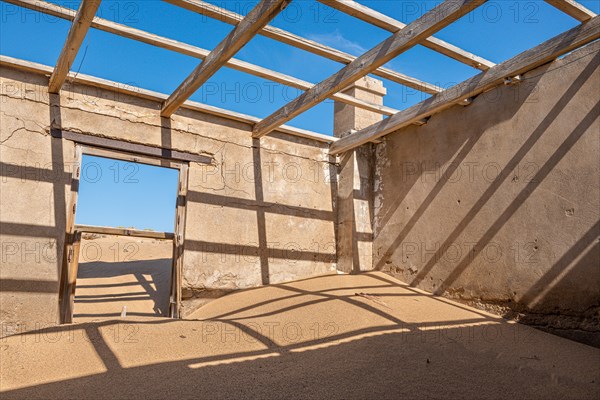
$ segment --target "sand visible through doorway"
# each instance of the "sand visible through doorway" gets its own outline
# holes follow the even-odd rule
[[[105,235],[87,234],[82,238],[79,268],[75,296],[74,321],[79,322],[120,316],[125,308],[128,316],[167,316],[168,312],[173,248],[172,240],[165,240]]]

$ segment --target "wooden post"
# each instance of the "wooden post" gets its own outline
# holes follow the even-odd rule
[[[66,312],[66,316],[67,322],[72,323],[73,321],[74,304],[74,300],[78,270],[79,262],[80,248],[82,233],[77,231],[75,231],[73,235],[72,252],[71,260],[69,264],[69,272],[68,295],[67,305]]]
[[[188,179],[189,169],[188,164],[181,164],[179,174],[179,179],[176,208],[175,227],[173,243],[173,261],[170,304],[169,315],[173,318],[181,318],[181,302],[183,265],[184,245],[185,224],[186,216],[187,194]]]
[[[79,253],[79,242],[75,230],[75,225],[76,207],[78,194],[81,169],[82,155],[82,147],[76,144],[74,158],[75,166],[72,172],[71,183],[71,189],[66,212],[66,223],[63,250],[59,294],[59,323],[72,323],[73,301],[73,297],[75,286]],[[57,141],[63,139],[53,139]]]

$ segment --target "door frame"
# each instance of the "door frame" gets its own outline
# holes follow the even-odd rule
[[[158,237],[173,238],[173,256],[170,291],[170,299],[168,316],[172,318],[180,318],[182,297],[182,278],[187,197],[189,168],[189,161],[179,160],[95,146],[76,142],[74,156],[74,166],[71,177],[71,186],[67,210],[65,236],[63,249],[59,295],[59,318],[61,324],[73,323],[73,316],[74,300],[79,260],[79,253],[82,233],[98,233],[129,236],[154,238]],[[123,161],[127,161],[174,169],[178,169],[178,180],[174,232],[147,232],[140,230],[76,225],[75,221],[81,173],[82,159],[84,154]]]

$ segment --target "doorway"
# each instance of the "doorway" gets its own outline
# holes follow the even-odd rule
[[[181,304],[181,276],[188,164],[185,162],[78,144],[76,148],[77,168],[73,171],[67,231],[60,296],[61,322],[66,323],[122,316],[157,316],[178,318]]]

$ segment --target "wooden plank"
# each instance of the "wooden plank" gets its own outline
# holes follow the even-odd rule
[[[333,48],[299,36],[287,31],[271,26],[266,26],[258,33],[264,36],[329,59],[341,63],[348,64],[354,61],[357,57]],[[226,23],[234,25],[238,23],[243,19],[242,15],[199,0],[164,0],[172,4]],[[428,83],[383,67],[379,67],[371,73],[381,77],[426,93],[432,94],[441,92],[443,89],[436,85]]]
[[[52,135],[55,137],[73,141],[78,143],[110,149],[156,157],[168,160],[178,160],[190,162],[196,162],[204,164],[211,164],[213,160],[212,157],[163,148],[128,142],[120,140],[91,135],[63,130],[53,130]]]
[[[378,27],[393,33],[398,32],[407,25],[401,22],[352,0],[319,0],[321,3]],[[420,44],[465,64],[481,70],[487,70],[496,64],[492,62],[432,36],[427,38]]]
[[[76,83],[120,93],[147,100],[162,103],[168,96],[164,94],[107,80],[83,74],[76,74],[70,73],[69,78]],[[190,110],[208,114],[231,120],[233,120],[251,125],[256,123],[261,120],[256,117],[192,101],[186,101],[181,107]],[[12,68],[37,74],[48,75],[52,74],[52,67],[37,63],[0,55],[0,66]],[[339,139],[328,135],[294,127],[284,125],[278,128],[279,132],[294,136],[325,143],[330,143]]]
[[[487,0],[447,0],[442,3],[381,43],[361,56],[338,72],[332,75],[255,125],[252,137],[259,138],[274,130],[280,125],[290,120],[322,101],[332,94],[351,84],[415,45],[427,37],[458,19]]]
[[[173,318],[181,318],[182,298],[183,264],[185,236],[185,228],[187,204],[188,180],[189,178],[188,165],[183,165],[179,173],[176,213],[175,226],[175,233],[173,243],[173,256],[172,279],[169,314]]]
[[[169,117],[198,89],[247,43],[257,34],[259,30],[263,27],[288,5],[291,0],[261,0],[261,2],[251,10],[249,14],[241,21],[237,25],[215,48],[195,70],[191,73],[163,104],[161,115],[164,117]]]
[[[82,152],[81,146],[75,146],[75,150],[73,159],[74,165],[80,166],[73,169],[71,175],[70,193],[68,199],[66,211],[66,220],[63,250],[61,262],[61,271],[59,293],[59,322],[63,324],[72,322],[73,306],[73,302],[74,284],[76,279],[79,250],[78,236],[75,231],[76,209],[81,171]]]
[[[407,109],[379,123],[375,124],[339,140],[330,147],[330,154],[339,154],[396,131],[420,119],[425,118],[450,107],[460,100],[469,98],[503,84],[506,78],[519,75],[552,61],[559,57],[584,45],[600,38],[600,20],[598,16],[593,19],[576,27],[516,56],[445,91]],[[598,51],[600,47],[600,41],[591,45],[593,51]]]
[[[138,237],[143,238],[172,240],[174,237],[174,233],[170,232],[163,232],[142,230],[130,228],[120,228],[99,226],[83,225],[75,225],[75,229],[77,232],[109,235]]]
[[[179,169],[184,162],[172,159],[167,159],[154,156],[148,156],[144,154],[140,154],[139,152],[131,152],[102,147],[91,146],[85,145],[82,152],[86,155],[90,155],[128,162],[157,166],[173,169]]]
[[[165,49],[204,60],[210,51],[205,49],[160,36],[141,30],[100,18],[95,16],[90,27]],[[233,58],[224,65],[230,68],[305,91],[314,86],[312,83],[275,71]],[[4,0],[10,3],[68,20],[73,20],[74,16],[73,10],[40,0]],[[370,111],[389,116],[395,114],[398,110],[358,99],[341,93],[331,95],[332,99]]]
[[[93,19],[99,7],[101,0],[83,0],[70,28],[63,48],[61,52],[49,82],[49,93],[58,93],[62,86],[78,53],[80,47],[91,25]]]
[[[561,11],[582,22],[588,21],[596,16],[596,14],[581,4],[573,0],[544,0],[548,3]]]
[[[74,234],[74,237],[72,245],[72,259],[69,265],[69,269],[68,298],[67,300],[68,304],[66,312],[66,319],[69,323],[73,323],[74,302],[76,287],[77,278],[78,272],[81,242],[81,233],[76,231]]]

